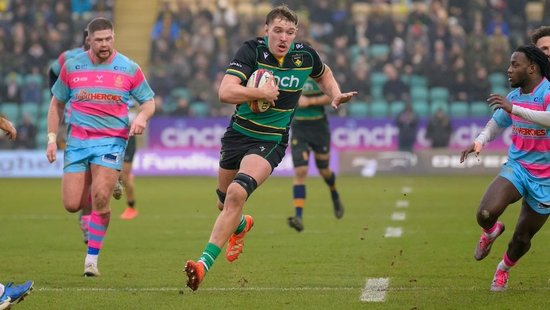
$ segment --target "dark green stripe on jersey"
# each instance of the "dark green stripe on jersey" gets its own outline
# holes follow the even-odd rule
[[[302,43],[292,43],[291,48],[280,64],[268,49],[267,38],[259,38],[245,42],[237,52],[225,73],[235,75],[241,79],[242,85],[246,85],[247,80],[256,69],[263,68],[272,72],[279,88],[279,95],[274,107],[262,113],[253,113],[246,103],[238,105],[232,118],[231,127],[236,130],[246,135],[260,139],[278,142],[286,144],[288,139],[289,126],[294,114],[297,103],[308,77],[316,78],[323,75],[325,68],[316,51],[309,46]]]

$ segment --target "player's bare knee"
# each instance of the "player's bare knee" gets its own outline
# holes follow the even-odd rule
[[[81,210],[81,206],[80,203],[76,203],[68,202],[64,201],[64,207],[67,211],[71,213],[75,213]]]
[[[489,222],[491,222],[491,214],[488,210],[484,209],[480,209],[477,214],[477,220],[479,225],[484,226]]]
[[[245,191],[246,193],[246,198],[247,200],[257,187],[257,181],[252,177],[251,176],[244,173],[237,173],[232,183],[240,185]]]

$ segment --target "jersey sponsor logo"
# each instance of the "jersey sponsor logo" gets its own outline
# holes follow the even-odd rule
[[[84,65],[75,65],[75,69],[78,70],[82,69],[83,70],[87,68],[87,64],[82,64]]]
[[[263,52],[264,59],[268,59],[267,58],[269,55],[269,53],[267,52]]]
[[[291,76],[278,77],[280,76],[274,76],[276,82],[278,86],[288,88],[298,88],[300,84],[300,79],[293,75],[289,75]]]
[[[122,96],[118,95],[109,94],[101,93],[91,93],[85,90],[80,90],[75,96],[75,98],[81,101],[87,101],[91,100],[96,101],[119,102],[122,102]]]
[[[117,71],[126,71],[127,69],[127,67],[121,66],[114,66],[113,69]]]
[[[73,83],[86,82],[88,79],[89,78],[85,76],[79,77],[81,76],[75,76],[77,77],[73,77],[72,80]]]
[[[230,63],[229,66],[235,66],[241,68],[242,68],[242,64],[238,62],[234,62],[234,61]]]
[[[301,43],[297,43],[296,45],[295,43],[295,49],[303,49],[304,47],[305,46]]]
[[[297,55],[292,55],[292,60],[296,67],[301,67],[303,63],[303,55],[299,54],[295,54]]]
[[[545,129],[539,129],[523,128],[513,126],[512,132],[515,134],[518,134],[524,136],[533,136],[537,137],[546,136],[547,134],[547,130]]]
[[[102,160],[104,162],[114,164],[118,163],[120,160],[120,154],[116,153],[112,153],[114,154],[109,154],[103,155]]]
[[[266,148],[264,146],[260,146],[259,148],[261,152],[264,152]]]
[[[94,82],[98,83],[102,83],[104,82],[103,79],[103,75],[98,74],[97,76],[96,74],[96,81]]]

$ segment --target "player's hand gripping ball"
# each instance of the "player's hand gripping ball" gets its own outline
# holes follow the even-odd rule
[[[252,74],[248,80],[246,87],[258,88],[263,86],[267,82],[268,78],[272,76],[271,72],[265,69],[259,69],[252,73]],[[253,100],[248,102],[248,105],[254,113],[259,113],[264,112],[271,107],[271,103],[266,101],[260,100]]]

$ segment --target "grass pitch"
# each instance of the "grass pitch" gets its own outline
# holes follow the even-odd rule
[[[474,260],[473,253],[480,231],[475,220],[475,212],[480,198],[492,177],[377,177],[370,179],[355,177],[339,177],[337,182],[346,210],[343,220],[334,218],[327,188],[321,179],[313,178],[308,181],[303,233],[298,233],[288,227],[285,219],[294,213],[291,203],[291,180],[287,178],[270,178],[248,201],[244,211],[255,217],[255,226],[246,239],[244,252],[236,262],[229,264],[222,253],[196,293],[185,287],[184,264],[187,259],[197,259],[206,244],[217,212],[215,191],[216,180],[212,178],[136,178],[137,204],[140,215],[132,221],[123,221],[118,218],[124,207],[123,200],[112,202],[113,215],[98,265],[103,276],[97,278],[82,278],[86,248],[82,242],[76,215],[65,212],[60,200],[60,179],[0,179],[0,242],[2,257],[0,282],[35,280],[35,291],[16,309],[259,309],[518,309],[549,309],[550,273],[547,265],[550,249],[545,242],[550,236],[545,226],[534,239],[531,249],[511,272],[508,292],[491,294],[489,287],[494,271],[512,234],[519,211],[519,204],[511,205],[502,217],[508,229],[495,244],[490,255],[480,263]],[[384,302],[366,302],[359,300],[368,278],[390,278]],[[402,228],[402,237],[384,237],[387,227]],[[394,212],[404,213],[405,220],[391,220]],[[395,207],[400,200],[410,203],[406,208]],[[404,194],[405,186],[413,191]]]

